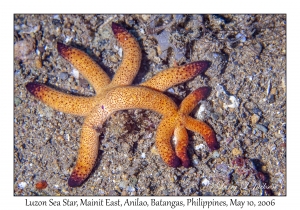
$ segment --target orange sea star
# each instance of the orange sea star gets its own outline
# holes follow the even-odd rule
[[[205,61],[198,61],[180,67],[170,68],[159,73],[149,80],[137,86],[130,86],[135,76],[139,69],[141,61],[141,51],[138,43],[135,39],[128,31],[118,24],[112,22],[112,29],[118,41],[123,49],[123,59],[112,81],[102,69],[85,53],[75,48],[67,46],[61,43],[57,43],[57,48],[60,55],[70,62],[89,82],[95,90],[96,95],[92,97],[74,96],[60,92],[39,83],[33,82],[26,85],[27,90],[44,103],[57,110],[85,117],[84,123],[82,127],[80,141],[80,147],[76,164],[70,177],[68,182],[69,186],[74,187],[81,185],[91,172],[93,168],[98,154],[99,142],[99,134],[98,130],[109,117],[113,113],[118,110],[135,109],[148,109],[159,113],[163,117],[158,127],[156,134],[156,146],[162,158],[169,166],[176,167],[181,164],[187,168],[189,165],[189,160],[186,149],[188,144],[188,137],[186,129],[200,133],[203,137],[211,150],[218,149],[219,147],[214,131],[206,124],[188,116],[200,100],[205,99],[211,90],[207,87],[199,88],[191,93],[184,99],[179,107],[168,97],[162,92],[175,85],[184,82],[205,71],[209,66],[209,62]],[[176,143],[174,152],[171,143],[171,139],[174,134]]]

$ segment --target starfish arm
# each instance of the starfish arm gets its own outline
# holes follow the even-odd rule
[[[110,82],[110,78],[98,64],[90,58],[87,54],[80,50],[63,44],[58,42],[57,45],[57,49],[60,55],[65,59],[71,63],[88,81],[93,87],[96,93],[100,92],[103,87],[107,86]]]
[[[211,88],[209,87],[201,87],[192,92],[185,98],[184,99],[181,104],[179,108],[179,111],[187,115],[193,110],[198,103],[199,101],[204,99],[209,95]]]
[[[184,121],[184,125],[186,128],[186,129],[199,133],[203,137],[207,144],[210,149],[213,150],[219,149],[219,143],[217,142],[216,135],[212,128],[205,123],[192,118],[188,116],[189,117],[186,117]]]
[[[54,89],[42,84],[35,82],[31,82],[26,85],[27,90],[33,95],[47,105],[51,107],[56,110],[67,113],[82,116],[86,116],[92,109],[97,103],[95,97],[88,97],[76,96],[64,93],[54,90]]]
[[[100,133],[99,130],[112,113],[107,111],[106,109],[103,109],[103,105],[97,105],[94,109],[86,118],[82,127],[80,139],[80,147],[78,152],[78,156],[76,164],[69,178],[68,183],[70,187],[77,187],[81,185],[88,177],[92,170],[95,164],[98,155],[99,143],[99,137]],[[105,104],[105,99],[102,99],[101,104]]]
[[[176,167],[180,166],[180,159],[178,158],[173,150],[171,143],[171,139],[173,135],[175,127],[175,123],[173,118],[168,117],[162,119],[157,129],[156,136],[156,141],[155,143],[159,153],[164,162],[168,165],[172,167]]]
[[[123,50],[123,57],[122,62],[119,67],[112,81],[111,85],[113,86],[126,85],[130,85],[135,77],[140,67],[141,60],[142,54],[141,55],[141,50],[137,41],[127,30],[120,25],[116,23],[112,23],[112,29],[117,39]]]
[[[91,172],[93,168],[97,158],[99,146],[99,134],[95,128],[90,124],[89,119],[86,119],[82,127],[80,141],[80,147],[78,152],[78,156],[76,164],[70,176],[68,181],[68,185],[71,187],[76,187],[80,186],[89,175]]]
[[[147,81],[139,85],[149,87],[162,92],[166,90],[171,87],[189,80],[199,74],[205,71],[209,66],[209,62],[207,61],[199,61],[177,67],[167,69],[167,70],[162,71]]]
[[[164,116],[170,116],[177,112],[178,108],[174,101],[172,100],[164,94],[160,92],[146,87],[132,86],[124,86],[122,87],[117,87],[108,92],[105,97],[106,101],[102,104],[102,108],[106,110],[111,113],[116,111],[128,109],[148,109],[156,112]]]
[[[188,135],[186,130],[184,126],[180,125],[178,125],[175,127],[174,136],[177,142],[175,148],[176,155],[178,156],[181,161],[182,165],[185,167],[189,167],[190,162],[187,153],[188,139]]]

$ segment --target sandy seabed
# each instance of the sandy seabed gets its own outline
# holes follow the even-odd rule
[[[280,15],[114,15],[24,15],[16,14],[14,21],[14,48],[14,190],[14,195],[186,195],[286,195],[286,15]],[[209,97],[198,105],[191,115],[195,118],[205,121],[215,130],[220,146],[219,150],[211,152],[199,134],[189,132],[189,142],[188,153],[191,159],[191,168],[170,168],[162,161],[155,147],[155,133],[161,118],[159,114],[146,110],[117,111],[105,124],[100,139],[99,155],[96,166],[89,178],[80,188],[68,188],[67,181],[76,161],[83,118],[56,111],[34,98],[24,87],[28,82],[37,81],[71,94],[90,96],[94,94],[93,89],[75,69],[58,54],[56,47],[57,41],[77,47],[87,53],[112,77],[122,59],[122,51],[115,39],[111,30],[111,21],[122,24],[136,37],[142,49],[143,56],[140,70],[134,82],[137,84],[150,78],[163,69],[199,60],[208,60],[213,64],[206,72],[185,83],[169,89],[166,94],[179,104],[184,97],[192,91],[201,86],[210,86],[212,91]],[[44,190],[36,190],[36,184],[44,179],[48,185]]]

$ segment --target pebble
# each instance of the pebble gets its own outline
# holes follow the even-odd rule
[[[199,164],[199,160],[197,159],[193,159],[193,163],[194,165],[198,165]]]
[[[275,102],[275,95],[272,94],[269,96],[268,103],[271,104]]]
[[[45,189],[48,185],[46,181],[44,180],[42,180],[36,183],[36,189],[40,190]]]
[[[270,140],[266,138],[265,138],[261,141],[264,143],[268,142]]]
[[[43,46],[39,46],[38,49],[40,53],[44,53],[45,51],[45,47]]]
[[[214,120],[218,120],[219,119],[219,115],[216,113],[212,113],[211,115]]]
[[[223,149],[221,152],[222,155],[225,155],[227,151],[226,149]]]
[[[241,115],[241,118],[246,118],[247,117],[246,113],[243,112]]]
[[[277,93],[277,92],[276,88],[272,88],[270,93],[274,95],[278,94]]]
[[[204,178],[201,183],[203,187],[204,186],[208,186],[209,184],[209,180],[205,178]]]
[[[118,61],[118,59],[116,55],[115,54],[111,56],[110,57],[110,61],[114,63],[117,63]]]
[[[200,145],[196,145],[195,148],[197,150],[206,148],[205,147],[205,145],[203,144],[198,144]]]
[[[228,115],[228,119],[230,120],[234,120],[236,117],[237,116],[233,113],[232,113]]]
[[[151,151],[152,154],[159,155],[157,148],[154,146],[153,146],[150,151]]]
[[[150,17],[150,15],[141,15],[142,19],[145,21],[147,21]]]
[[[262,111],[258,108],[253,108],[253,110],[252,110],[254,114],[256,114],[260,116],[262,115]]]
[[[252,140],[248,138],[246,139],[244,140],[246,141],[244,141],[247,146],[251,145],[252,144]]]
[[[15,106],[17,106],[21,103],[21,99],[17,97],[14,97],[14,102]]]
[[[254,113],[251,117],[251,120],[252,124],[255,124],[259,121],[260,117],[259,115],[255,114]]]
[[[262,45],[259,43],[255,44],[257,45],[253,45],[253,48],[254,52],[258,53],[256,54],[259,55],[262,50]]]
[[[286,148],[286,143],[284,142],[280,144],[280,147],[285,148]]]
[[[225,173],[229,171],[229,169],[228,165],[227,165],[223,163],[219,164],[217,164],[216,167],[216,169],[220,171]]]
[[[243,133],[247,135],[252,133],[252,128],[250,126],[246,125],[243,130]]]
[[[239,107],[239,105],[240,103],[238,98],[234,96],[230,96],[229,99],[231,102],[231,104],[228,104],[224,103],[223,106],[226,110],[229,106],[229,108],[234,108],[232,109]]]
[[[239,32],[236,36],[236,39],[238,39],[242,42],[245,42],[246,40],[246,36],[244,34],[240,33]]]
[[[34,52],[35,50],[35,40],[31,38],[28,38],[21,41],[16,42],[14,45],[14,54],[15,58],[25,61],[29,59],[30,58],[30,54]]]
[[[239,149],[235,148],[232,150],[232,154],[235,156],[241,155],[242,153]]]
[[[126,189],[126,191],[130,192],[134,192],[135,190],[135,188],[131,186],[128,186]]]
[[[71,73],[74,77],[76,79],[80,78],[79,77],[79,71],[77,69],[73,69]]]
[[[214,159],[215,158],[219,158],[220,157],[220,153],[219,155],[218,151],[214,151],[212,155]]]
[[[201,104],[195,115],[197,119],[203,119],[205,115],[205,113],[206,107],[204,103],[202,104]]]
[[[265,126],[260,124],[256,124],[256,128],[261,131],[265,133],[269,130],[265,127]]]
[[[226,144],[230,144],[233,140],[233,138],[232,137],[228,137],[226,140]]]
[[[68,79],[68,74],[66,72],[62,72],[59,74],[59,78],[62,80],[64,80]]]
[[[27,185],[27,183],[26,182],[22,182],[18,184],[18,188],[20,189],[24,189]]]
[[[42,66],[42,60],[40,56],[37,56],[35,59],[35,64],[37,69],[38,69],[42,68],[43,64]]]
[[[119,187],[123,189],[125,189],[127,185],[125,181],[121,181],[119,184]]]

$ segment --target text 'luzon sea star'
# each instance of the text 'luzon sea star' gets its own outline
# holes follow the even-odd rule
[[[210,149],[213,150],[220,148],[213,129],[203,122],[193,119],[189,115],[199,101],[207,97],[210,91],[209,87],[202,87],[197,89],[188,95],[182,102],[179,107],[167,96],[162,92],[173,86],[184,82],[205,71],[209,66],[209,61],[199,61],[162,71],[149,80],[139,85],[130,86],[140,67],[141,59],[141,51],[138,42],[127,30],[117,23],[112,23],[112,29],[115,36],[123,50],[123,57],[122,62],[112,80],[108,76],[98,64],[94,61],[85,53],[75,48],[67,46],[61,43],[57,43],[57,49],[60,55],[72,64],[88,81],[94,88],[96,95],[92,97],[76,96],[60,92],[37,82],[28,83],[26,86],[27,90],[44,103],[53,108],[60,111],[76,115],[85,116],[84,122],[82,126],[80,140],[80,145],[77,162],[68,181],[69,186],[74,187],[80,186],[87,178],[93,169],[98,154],[99,142],[99,129],[111,114],[119,110],[136,109],[147,109],[152,110],[162,115],[162,119],[158,127],[156,134],[156,146],[160,155],[166,164],[172,167],[177,167],[182,164],[185,168],[189,166],[189,159],[187,154],[188,138],[187,129],[201,134]],[[173,135],[177,143],[176,143],[174,152],[171,141]]]

